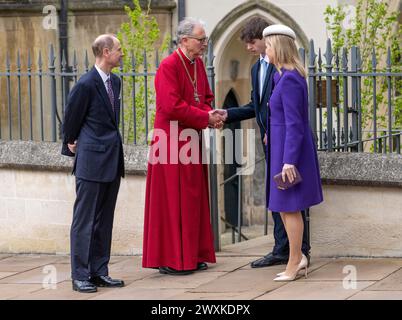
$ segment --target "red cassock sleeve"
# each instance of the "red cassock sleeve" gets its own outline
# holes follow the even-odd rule
[[[156,102],[161,112],[168,115],[171,121],[177,121],[183,125],[183,126],[193,128],[198,130],[205,129],[208,125],[209,116],[208,111],[203,110],[190,104],[183,99],[179,82],[178,71],[174,64],[168,63],[162,63],[157,72],[155,80],[156,98]],[[207,97],[211,102],[211,98]]]

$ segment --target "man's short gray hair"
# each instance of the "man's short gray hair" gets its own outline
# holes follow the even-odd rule
[[[193,33],[194,27],[199,25],[205,28],[205,22],[199,19],[188,17],[187,17],[180,21],[180,22],[177,29],[177,39],[178,43],[180,43],[183,37],[192,35]]]
[[[110,50],[112,50],[114,46],[114,39],[117,39],[117,36],[114,34],[102,34],[96,38],[92,45],[92,50],[95,57],[102,57],[103,53],[103,49],[107,48]]]

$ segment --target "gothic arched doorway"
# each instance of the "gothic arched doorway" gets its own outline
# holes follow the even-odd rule
[[[224,186],[224,202],[225,220],[232,225],[237,225],[238,221],[238,178],[235,178],[228,182]],[[225,124],[224,129],[228,129],[232,132],[233,141],[232,145],[228,148],[223,147],[224,171],[224,180],[229,178],[236,174],[237,169],[239,166],[236,162],[236,157],[235,152],[238,151],[235,146],[238,144],[235,137],[235,130],[241,128],[240,122],[232,122],[234,123]],[[232,89],[231,89],[226,96],[223,104],[223,108],[225,109],[239,106],[238,101]],[[228,159],[232,159],[234,161],[225,161]],[[228,152],[232,153],[229,156]]]

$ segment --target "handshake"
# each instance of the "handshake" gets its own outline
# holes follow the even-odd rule
[[[221,129],[223,126],[227,118],[227,111],[222,109],[217,109],[209,111],[209,118],[208,127],[210,128]]]

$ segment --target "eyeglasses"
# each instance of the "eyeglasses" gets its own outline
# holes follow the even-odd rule
[[[209,39],[208,37],[199,38],[197,37],[191,36],[187,36],[185,37],[190,38],[198,40],[199,43],[208,43]]]

